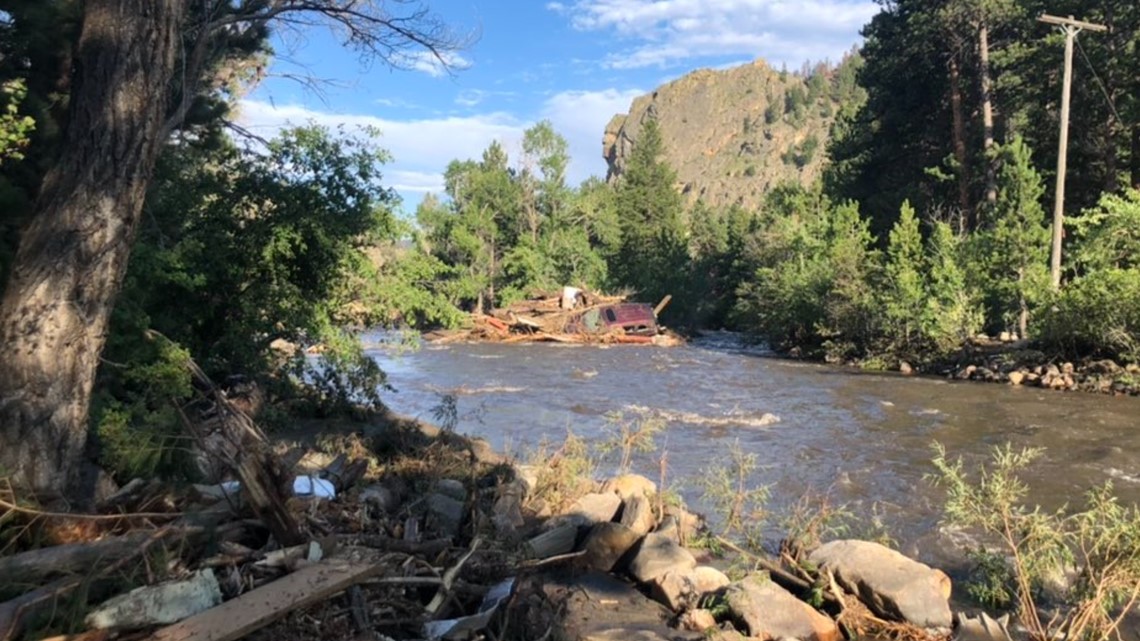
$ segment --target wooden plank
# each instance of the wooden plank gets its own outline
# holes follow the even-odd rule
[[[327,598],[379,573],[384,569],[382,565],[371,563],[356,564],[336,558],[317,564],[311,565],[181,622],[156,631],[146,641],[235,641],[283,617],[293,611],[301,609]]]

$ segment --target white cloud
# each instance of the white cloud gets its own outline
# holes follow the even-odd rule
[[[440,52],[438,56],[430,51],[420,50],[399,57],[396,61],[397,66],[404,67],[436,77],[445,76],[450,71],[458,71],[470,68],[474,64],[459,54],[452,52]]]
[[[575,184],[593,174],[605,176],[606,167],[602,154],[602,139],[606,125],[615,114],[627,113],[633,99],[645,92],[636,89],[620,90],[610,88],[599,91],[565,91],[551,95],[543,104],[541,117],[550,120],[555,130],[564,136],[569,144],[571,159],[567,174],[571,183]]]
[[[605,126],[614,114],[627,112],[631,102],[642,91],[607,89],[599,91],[562,91],[546,98],[533,121],[504,112],[405,120],[362,114],[338,114],[319,111],[296,105],[276,105],[262,100],[242,100],[238,122],[255,133],[269,138],[286,125],[301,125],[311,122],[327,126],[369,126],[378,128],[381,133],[380,144],[391,153],[393,160],[386,170],[386,183],[404,195],[407,207],[414,207],[420,194],[443,191],[443,171],[452,159],[477,159],[491,142],[498,140],[513,157],[520,151],[522,134],[537,119],[548,119],[568,141],[571,159],[567,174],[569,182],[576,184],[591,175],[604,175],[606,167],[600,151]]]
[[[703,0],[578,0],[572,4],[549,8],[569,17],[575,28],[588,31],[612,32],[631,46],[606,58],[605,66],[618,69],[664,66],[705,56],[725,56],[762,57],[774,65],[787,64],[795,66],[806,60],[838,59],[857,41],[860,28],[880,9],[873,0],[721,0],[714,2]]]
[[[381,133],[380,144],[394,157],[385,174],[389,183],[404,194],[443,190],[442,173],[448,163],[455,158],[478,158],[491,141],[500,140],[508,149],[516,147],[526,124],[510,114],[498,112],[462,117],[445,117],[430,119],[399,120],[363,114],[340,114],[318,111],[296,105],[278,105],[258,100],[243,100],[240,105],[239,122],[253,132],[269,138],[286,125],[302,125],[310,122],[331,127],[342,125],[377,127]]]

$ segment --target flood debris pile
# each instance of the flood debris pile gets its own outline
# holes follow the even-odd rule
[[[560,293],[540,292],[525,300],[515,302],[489,313],[472,313],[469,317],[469,327],[459,330],[431,332],[424,337],[438,343],[469,341],[512,343],[529,342],[550,342],[588,344],[647,344],[661,346],[673,346],[683,343],[681,338],[658,324],[657,316],[670,301],[668,296],[655,307],[645,303],[630,302],[626,295],[608,295],[566,286]]]
[[[350,639],[646,641],[700,638],[829,641],[866,636],[916,641],[946,638],[951,624],[947,575],[881,546],[861,541],[835,541],[790,557],[771,558],[742,550],[734,562],[708,552],[709,531],[700,517],[664,497],[652,481],[630,473],[599,482],[564,469],[571,457],[550,456],[537,467],[505,461],[484,443],[409,421],[360,424],[315,446],[298,447],[251,438],[230,453],[231,477],[215,484],[178,488],[145,479],[130,483],[86,517],[11,508],[3,517],[27,525],[18,545],[28,546],[28,535],[71,539],[0,556],[0,639],[39,638],[47,634],[80,633],[84,639],[337,640]],[[251,488],[251,480],[270,477],[277,481]]]

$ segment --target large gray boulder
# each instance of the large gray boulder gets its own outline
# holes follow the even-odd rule
[[[840,540],[826,543],[809,555],[809,561],[824,571],[831,571],[841,586],[853,593],[879,616],[905,621],[920,627],[933,628],[949,628],[953,622],[949,602],[951,583],[949,577],[943,572],[908,558],[900,553],[876,543],[856,540]]]
[[[760,638],[775,641],[794,639],[801,641],[842,641],[842,635],[836,623],[773,582],[765,576],[753,575],[728,587],[725,592],[725,601],[734,618],[745,624],[749,638]]]
[[[642,583],[648,583],[670,571],[687,572],[695,568],[697,564],[695,557],[688,551],[667,535],[656,533],[650,533],[643,538],[630,563],[629,573]]]

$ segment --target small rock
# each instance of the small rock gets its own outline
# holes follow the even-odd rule
[[[521,481],[515,480],[501,486],[495,502],[492,507],[492,521],[497,531],[501,534],[509,534],[526,524],[522,512],[522,501],[525,494],[525,486]]]
[[[515,465],[513,468],[515,479],[523,482],[526,489],[527,494],[534,491],[537,486],[541,471],[540,467],[533,465]]]
[[[1061,374],[1071,375],[1075,372],[1075,368],[1073,363],[1069,362],[1066,362],[1061,365]]]
[[[970,618],[964,612],[958,614],[958,624],[952,637],[953,641],[1012,641],[1008,630],[1009,614],[995,620],[983,611],[978,617]]]
[[[591,526],[597,523],[612,521],[621,507],[622,501],[618,495],[613,493],[592,493],[584,496],[577,500],[565,513],[547,521],[546,527],[550,528],[568,524],[572,524],[580,526]]]
[[[696,567],[695,557],[687,550],[682,547],[670,536],[658,533],[650,533],[643,538],[630,564],[630,573],[640,582],[647,583],[671,570],[689,570]]]
[[[1017,386],[1022,385],[1026,378],[1026,373],[1019,371],[1013,371],[1008,374],[1009,383],[1012,385]]]
[[[624,525],[641,536],[649,533],[656,525],[652,507],[649,499],[644,496],[633,495],[624,500],[620,519],[620,523]]]
[[[765,577],[752,576],[730,586],[725,593],[725,600],[735,619],[742,620],[746,627],[749,637],[768,639],[776,641],[795,639],[806,641],[842,641],[842,636],[836,623]]]
[[[708,566],[700,566],[694,569],[694,580],[697,590],[702,596],[717,591],[730,585],[731,581],[727,575],[715,568]]]
[[[715,617],[710,611],[703,609],[695,609],[684,612],[681,616],[678,622],[679,627],[685,630],[700,632],[717,627],[717,623]]]
[[[664,511],[664,518],[657,528],[656,532],[670,535],[682,545],[696,537],[702,524],[702,518],[682,508],[674,506],[668,506]]]
[[[727,576],[714,568],[707,566],[701,566],[687,570],[670,570],[650,582],[650,594],[658,602],[678,612],[696,607],[702,597],[726,587],[731,583]]]
[[[433,486],[433,491],[440,494],[447,496],[461,502],[465,502],[467,498],[467,490],[462,482],[454,479],[442,479],[435,482]]]
[[[614,493],[620,496],[623,500],[633,496],[646,497],[654,496],[657,492],[657,487],[654,482],[643,476],[636,474],[624,474],[606,481],[602,488],[602,492]]]
[[[399,505],[399,497],[389,488],[380,484],[373,484],[361,490],[358,498],[365,504],[370,505],[383,512],[393,512]]]
[[[839,584],[859,597],[871,609],[880,616],[904,620],[923,628],[948,628],[952,621],[949,600],[951,589],[950,579],[942,572],[920,563],[877,543],[854,540],[842,540],[826,543],[810,554],[809,561],[824,570],[831,570]]]
[[[460,532],[465,512],[465,507],[464,503],[444,494],[434,493],[428,496],[427,501],[429,515],[440,530],[448,536],[457,536]]]
[[[899,366],[899,372],[904,375],[910,375],[914,373],[914,369],[908,362],[904,361],[900,361]]]
[[[1008,331],[1004,331],[999,334],[999,341],[1005,343],[1012,342],[1016,340],[1015,335]]]
[[[613,571],[619,560],[636,545],[642,536],[622,524],[609,522],[595,524],[585,542],[584,549],[585,553],[580,562],[584,568],[605,572]]]
[[[693,574],[691,570],[670,570],[650,581],[650,596],[676,613],[695,607],[700,597],[693,579]]]
[[[100,629],[136,629],[154,625],[172,624],[209,609],[221,603],[223,597],[212,569],[203,569],[186,580],[141,587],[108,600],[87,616],[85,622],[90,627]]]

